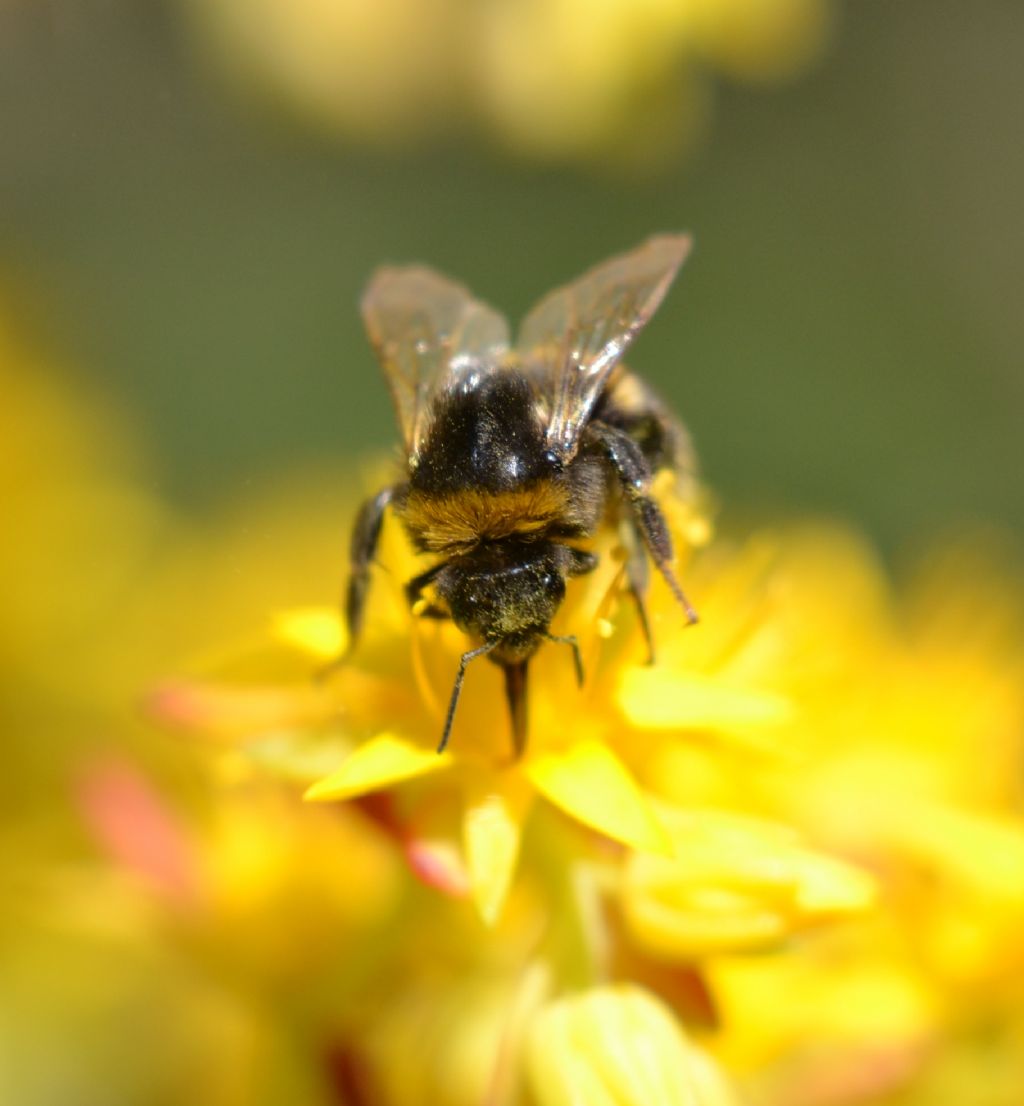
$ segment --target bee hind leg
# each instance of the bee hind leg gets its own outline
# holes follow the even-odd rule
[[[635,606],[637,619],[647,650],[647,663],[652,666],[657,662],[653,636],[646,603],[646,595],[649,582],[648,562],[643,547],[643,539],[630,519],[628,525],[630,545],[625,567],[628,590]]]
[[[631,523],[651,558],[684,611],[690,624],[698,622],[698,616],[679,584],[671,567],[674,556],[671,539],[664,516],[659,506],[648,494],[651,477],[650,468],[639,444],[624,431],[595,420],[587,428],[586,437],[588,444],[602,454],[615,473],[631,514]],[[642,625],[646,625],[645,634],[650,644],[650,629],[642,599],[644,580],[630,576],[630,587],[637,599]]]

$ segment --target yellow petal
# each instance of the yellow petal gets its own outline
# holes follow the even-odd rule
[[[278,778],[307,786],[325,776],[351,752],[352,744],[339,736],[298,729],[271,732],[243,746],[246,759]]]
[[[623,879],[623,913],[636,940],[659,955],[685,959],[717,953],[763,949],[809,926],[869,907],[875,887],[869,875],[839,860],[804,848],[786,827],[725,812],[709,811],[685,812],[662,806],[658,811],[674,842],[674,859],[636,853],[628,858]]]
[[[637,986],[619,985],[595,989],[551,1003],[534,1018],[527,1044],[527,1071],[533,1093],[540,1106],[596,1106],[734,1106],[736,1100],[710,1058],[689,1041],[669,1008]]]
[[[868,873],[840,860],[802,848],[793,858],[794,875],[797,880],[796,910],[804,917],[830,917],[864,910],[870,907],[876,898],[877,889],[875,882]]]
[[[331,660],[342,655],[346,642],[346,636],[338,610],[330,607],[308,607],[279,612],[273,619],[273,633],[276,638],[307,653],[316,659]]]
[[[641,946],[662,958],[687,962],[712,955],[763,950],[777,945],[789,935],[786,920],[780,913],[719,889],[694,892],[685,908],[675,903],[669,905],[655,898],[640,899],[636,897],[627,900],[625,915],[632,935]]]
[[[606,745],[596,742],[582,742],[563,752],[549,752],[532,757],[525,766],[526,773],[538,790],[554,804],[582,822],[619,841],[638,849],[672,853],[669,838],[632,776]]]
[[[501,912],[518,858],[522,827],[532,795],[518,772],[501,776],[490,775],[473,780],[467,788],[463,818],[463,838],[474,901],[485,923],[493,925]]]
[[[624,670],[620,679],[618,694],[619,704],[631,724],[650,729],[680,729],[725,730],[738,726],[780,724],[791,717],[791,707],[787,699],[777,694],[735,687],[715,678],[650,667],[633,667]]]
[[[312,785],[305,793],[306,800],[323,801],[348,799],[388,787],[394,784],[447,767],[451,763],[448,754],[440,754],[390,733],[381,733],[356,748],[334,773]]]

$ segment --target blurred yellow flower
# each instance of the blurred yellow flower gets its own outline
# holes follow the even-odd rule
[[[459,6],[448,0],[374,0],[373,4],[354,0],[223,0],[213,3],[188,1],[188,14],[202,25],[206,42],[230,77],[247,85],[262,86],[317,122],[362,140],[377,141],[416,136],[439,126],[457,102]]]
[[[434,753],[448,689],[463,643],[452,626],[419,623],[409,613],[399,583],[414,570],[400,529],[386,525],[364,642],[349,663],[322,684],[311,673],[345,646],[340,621],[331,609],[300,605],[274,617],[269,634],[212,660],[210,681],[168,684],[156,701],[162,715],[221,737],[229,759],[310,787],[317,800],[352,799],[394,841],[421,880],[454,896],[443,910],[418,899],[419,939],[404,933],[402,997],[379,1005],[347,1045],[385,1101],[411,1105],[416,1094],[388,1060],[398,1051],[423,1057],[437,1102],[468,1106],[495,1085],[514,1103],[523,1077],[539,1102],[561,1093],[555,1075],[541,1089],[536,1072],[580,1062],[555,1028],[576,1023],[561,1005],[617,981],[631,981],[686,1022],[718,1025],[709,1046],[722,1066],[771,1104],[882,1101],[899,1086],[927,1087],[953,1064],[975,1065],[983,1025],[1000,1026],[997,1059],[1011,1079],[1015,1026],[1020,1025],[1021,813],[1012,774],[1022,743],[1021,637],[1007,606],[1010,583],[939,608],[933,587],[950,569],[941,564],[907,601],[897,603],[877,562],[858,540],[835,528],[811,528],[712,544],[689,559],[683,572],[704,616],[699,627],[684,628],[668,594],[651,594],[659,663],[649,668],[629,608],[619,609],[621,556],[608,538],[600,573],[568,598],[560,631],[579,633],[587,655],[588,687],[576,690],[569,658],[554,652],[536,667],[528,755],[514,763],[496,673],[473,672],[448,753]],[[704,522],[668,500],[676,533],[700,545]],[[463,896],[471,896],[490,930],[454,925]],[[444,964],[421,975],[415,949]],[[539,1030],[548,1009],[566,1019]],[[601,833],[583,832],[554,809]]]
[[[686,0],[682,3],[664,5],[674,7],[676,17],[693,42],[695,50],[708,58],[730,76],[748,80],[765,80],[786,78],[800,71],[817,57],[828,35],[832,12],[831,7],[816,0]]]
[[[750,1081],[765,1102],[791,1103],[959,1101],[938,1089],[947,1077],[958,1087],[971,1084],[949,1074],[962,1064],[979,1082],[961,1101],[1012,1103],[1001,1089],[1024,1077],[1016,1035],[1024,1009],[1024,960],[1019,935],[1024,925],[1024,819],[1018,773],[1024,754],[1024,631],[1019,584],[993,559],[968,546],[933,558],[901,600],[894,597],[876,560],[858,539],[838,529],[797,530],[732,558],[718,570],[759,580],[748,596],[772,628],[740,663],[750,672],[767,663],[779,678],[774,687],[800,709],[780,722],[773,736],[786,753],[767,748],[736,772],[721,750],[667,745],[652,755],[644,782],[674,804],[684,805],[712,795],[724,808],[763,815],[797,828],[820,848],[856,861],[874,875],[880,897],[869,922],[805,940],[800,957],[779,953],[757,959],[723,958],[708,964],[709,978],[730,1031],[722,1036],[723,1058]],[[1002,1072],[990,1086],[981,1075],[980,1041],[991,1033],[990,1062]]]
[[[274,785],[212,795],[200,786],[189,749],[156,740],[134,709],[141,691],[173,661],[222,633],[244,629],[255,604],[278,602],[287,592],[262,591],[274,567],[228,558],[223,537],[208,544],[150,495],[143,457],[120,413],[14,331],[9,312],[0,309],[0,382],[4,394],[0,472],[6,527],[0,555],[0,717],[6,764],[0,795],[0,1053],[0,1101],[35,1106],[50,1102],[184,1102],[213,1106],[259,1102],[272,1084],[307,1103],[331,1103],[319,1041],[296,1042],[297,1010],[324,1004],[333,1012],[316,1023],[325,1036],[363,974],[370,971],[377,933],[396,901],[400,871],[386,839],[353,813],[298,807]],[[292,564],[302,557],[291,525],[288,552]],[[362,957],[347,955],[358,942]]]
[[[864,910],[872,902],[874,887],[867,875],[848,864],[802,847],[793,832],[782,826],[732,814],[702,810],[670,810],[662,807],[659,812],[671,835],[674,855],[670,858],[637,851],[626,860],[622,895],[624,915],[633,936],[641,945],[667,959],[692,960],[723,952],[760,950],[775,945],[800,930],[821,921]]]
[[[106,404],[70,382],[14,329],[9,314],[0,308],[0,387],[5,398],[0,410],[0,484],[7,539],[0,546],[0,663],[11,693],[44,700],[48,689],[64,697],[95,698],[95,681],[109,688],[108,674],[94,666],[89,642],[143,571],[150,543],[163,524],[162,513],[128,474],[139,454],[124,426]]]
[[[1014,573],[969,542],[933,558],[898,594],[863,542],[838,528],[810,527],[709,543],[703,517],[666,498],[702,623],[689,629],[657,582],[650,597],[659,664],[649,667],[630,605],[620,604],[622,557],[611,536],[601,538],[601,570],[571,591],[556,630],[580,635],[589,679],[577,690],[570,657],[552,648],[536,659],[528,755],[513,762],[497,670],[474,670],[447,754],[433,752],[462,640],[453,627],[414,620],[400,588],[414,566],[400,529],[387,524],[364,640],[350,662],[320,683],[312,673],[345,646],[337,613],[317,604],[337,586],[336,476],[304,474],[223,513],[214,528],[183,525],[125,474],[136,455],[114,415],[74,388],[7,331],[0,332],[6,444],[0,470],[10,518],[0,618],[8,770],[0,847],[0,1037],[7,1041],[0,1098],[31,1106],[52,1101],[165,1101],[227,1106],[264,1102],[551,1106],[569,1102],[729,1104],[749,1098],[765,1106],[1017,1106],[1024,1075],[1024,887],[1024,591]],[[173,674],[149,702],[160,718],[216,737],[212,750],[163,742],[126,709],[129,698],[160,670]],[[301,804],[302,788],[329,805]]]
[[[348,0],[190,0],[185,9],[223,70],[244,87],[278,96],[307,117],[350,138],[374,142],[418,141],[472,123],[516,153],[546,160],[659,164],[689,145],[700,129],[708,98],[702,71],[713,66],[733,78],[758,81],[785,78],[801,71],[820,54],[828,37],[832,0],[483,0],[387,0],[369,5]]]

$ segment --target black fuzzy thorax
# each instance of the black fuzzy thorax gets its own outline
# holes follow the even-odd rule
[[[482,375],[475,381],[463,383],[439,396],[434,402],[429,431],[410,479],[411,487],[421,492],[443,494],[471,487],[490,492],[510,491],[551,474],[551,461],[545,454],[544,432],[536,411],[534,393],[527,380],[513,369]]]

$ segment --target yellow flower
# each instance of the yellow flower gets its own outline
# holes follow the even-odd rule
[[[159,739],[137,719],[137,697],[159,672],[220,636],[255,632],[264,606],[306,598],[274,584],[303,559],[297,514],[289,515],[280,552],[265,560],[249,533],[208,538],[183,525],[147,491],[144,459],[113,405],[69,378],[12,328],[0,309],[0,383],[2,390],[0,478],[6,526],[0,557],[0,687],[6,768],[0,794],[0,965],[5,982],[0,1002],[3,1048],[0,1099],[19,1103],[164,1100],[218,1106],[260,1101],[270,1084],[286,1098],[329,1106],[322,1056],[368,971],[398,897],[400,870],[387,839],[355,812],[302,807],[278,785],[204,791],[191,749]],[[324,523],[313,544],[334,578],[331,513],[319,511]]]
[[[48,696],[93,705],[110,687],[110,676],[91,649],[110,615],[142,576],[152,540],[164,529],[164,515],[128,474],[138,457],[132,438],[109,405],[63,378],[57,367],[14,331],[9,314],[0,305],[0,388],[5,399],[0,409],[0,495],[3,501],[6,539],[0,546],[0,663],[6,694],[42,705]]]
[[[618,612],[622,555],[610,537],[603,538],[601,569],[570,594],[553,632],[578,635],[590,674],[582,692],[576,686],[571,656],[551,646],[533,662],[531,734],[524,757],[514,760],[496,669],[480,664],[469,673],[448,752],[435,753],[449,689],[466,641],[454,625],[417,622],[407,611],[401,584],[416,571],[405,538],[393,526],[385,532],[365,640],[325,689],[316,687],[309,675],[291,692],[265,688],[243,691],[179,689],[164,700],[165,713],[191,714],[211,729],[224,714],[228,726],[249,727],[248,745],[258,753],[275,734],[306,731],[283,757],[293,773],[323,761],[309,746],[327,738],[329,750],[346,741],[352,746],[335,771],[311,784],[306,797],[319,801],[346,800],[397,787],[415,827],[419,809],[431,808],[430,794],[451,795],[461,808],[460,829],[466,880],[482,915],[491,922],[499,915],[517,860],[524,826],[538,796],[613,840],[640,850],[672,854],[672,839],[634,776],[649,747],[642,731],[630,725],[629,704],[645,671],[643,646],[627,612]],[[781,698],[710,664],[669,689],[685,714],[680,726],[714,727],[743,736],[776,723],[787,712]],[[322,665],[345,646],[336,614],[308,608],[283,615],[275,623],[279,641],[297,646]],[[653,594],[652,617],[663,648],[671,656],[676,638],[705,633],[702,627],[688,628],[668,592]],[[676,527],[682,537],[704,538],[705,523],[675,504]]]
[[[569,1014],[540,1030],[546,1012],[627,980],[668,1004],[683,1024],[719,1027],[708,1047],[766,1102],[827,1102],[841,1092],[854,1102],[912,1081],[923,1087],[958,1061],[970,1068],[984,1025],[999,1026],[999,1057],[1010,1057],[1020,1012],[1021,812],[1011,780],[1022,742],[1022,636],[1007,610],[1008,583],[941,612],[928,585],[900,606],[873,555],[845,531],[814,527],[713,544],[688,558],[681,572],[703,615],[699,627],[685,628],[670,597],[655,586],[651,599],[659,664],[647,667],[633,613],[620,599],[620,554],[604,537],[601,573],[569,596],[560,631],[578,633],[585,646],[589,683],[577,691],[570,659],[551,646],[535,660],[530,741],[523,761],[514,762],[497,674],[485,666],[472,670],[450,747],[442,758],[434,752],[454,669],[465,644],[453,626],[418,623],[406,607],[400,584],[416,570],[401,532],[392,524],[385,533],[364,643],[325,684],[310,675],[345,646],[339,619],[331,609],[298,606],[275,618],[269,639],[234,656],[217,682],[172,686],[165,706],[229,740],[230,756],[309,785],[316,799],[353,799],[390,835],[422,880],[457,897],[416,900],[421,942],[445,967],[421,977],[413,951],[404,959],[403,998],[375,1011],[356,1050],[389,1101],[411,1106],[416,1092],[389,1069],[389,1057],[428,1040],[431,1096],[461,1106],[499,1083],[512,1103],[516,1077],[527,1071],[534,1099],[562,1093],[545,1063],[575,1070]],[[699,538],[700,522],[668,501],[676,534]],[[492,929],[469,929],[457,896],[469,894]],[[546,1061],[533,1052],[550,1040]]]
[[[4,654],[10,772],[1,858],[4,993],[0,1014],[15,1044],[10,1096],[32,1103],[43,1085],[65,1099],[99,1088],[140,1099],[159,1081],[175,1099],[213,1105],[258,1101],[263,1086],[324,1106],[353,1089],[383,1106],[417,1106],[425,1095],[442,1106],[557,1106],[585,1086],[590,1101],[731,1103],[725,1072],[761,1103],[1014,1106],[1024,1075],[1024,822],[1018,778],[1024,751],[1024,629],[1018,584],[991,559],[961,549],[933,559],[916,583],[897,596],[873,554],[846,531],[813,527],[702,546],[704,521],[666,498],[702,623],[689,629],[657,582],[650,598],[659,663],[651,668],[621,584],[621,550],[602,536],[600,574],[576,582],[556,631],[579,634],[589,680],[577,690],[570,657],[550,645],[534,662],[528,754],[514,762],[497,671],[473,668],[448,753],[434,753],[455,666],[465,644],[454,627],[416,621],[400,589],[415,564],[397,526],[387,530],[364,640],[348,664],[320,683],[312,673],[345,647],[337,612],[315,604],[337,588],[335,478],[301,476],[240,506],[210,531],[181,527],[122,472],[133,451],[101,404],[70,395],[52,372],[6,333],[0,346],[9,445],[1,467],[15,538],[5,548]],[[207,784],[190,776],[202,755],[152,740],[123,706],[172,653],[179,671],[213,675],[170,680],[152,700],[161,715],[220,738]],[[125,1011],[162,1010],[160,1025],[135,1018],[131,1054],[123,1052]],[[57,547],[90,551],[71,588]],[[351,805],[302,806],[303,789]]]
[[[107,1100],[146,1101],[159,1088],[171,1101],[220,1106],[260,1102],[269,1084],[286,1098],[323,1106],[332,1104],[331,1050],[344,1044],[353,1016],[376,991],[382,959],[394,955],[395,920],[403,905],[402,871],[385,838],[354,812],[303,807],[275,784],[218,790],[216,807],[199,817],[129,762],[108,762],[83,773],[65,802],[77,810],[96,847],[73,855],[46,853],[23,831],[14,842],[16,856],[0,855],[5,908],[0,917],[0,959],[6,982],[0,1001],[0,1019],[9,1048],[0,1082],[6,1100],[28,1103]]]
[[[402,140],[443,127],[445,116],[457,105],[459,57],[457,51],[459,10],[450,0],[380,0],[370,5],[353,0],[220,0],[214,3],[188,1],[186,14],[203,28],[205,47],[212,48],[227,75],[242,86],[261,88],[326,128],[374,142]]]
[[[608,151],[614,149],[616,164],[661,164],[696,138],[707,113],[706,71],[717,67],[730,77],[760,81],[790,77],[806,68],[823,50],[830,26],[831,0],[493,0],[477,5],[463,0],[380,0],[372,5],[343,0],[188,0],[184,10],[224,72],[241,88],[279,99],[313,122],[349,138],[377,144],[423,141],[458,127],[475,126],[517,153],[544,160],[587,161],[608,167]]]
[[[711,794],[720,806],[759,814],[798,828],[824,850],[854,859],[873,873],[878,887],[878,905],[867,920],[805,939],[797,956],[783,951],[756,959],[726,958],[708,962],[709,981],[730,1031],[721,1037],[721,1056],[771,1103],[807,1102],[884,1101],[905,1086],[899,1102],[1012,1101],[998,1096],[1021,1073],[1015,1036],[1024,1014],[1024,968],[1019,937],[1024,920],[1024,812],[1015,775],[1024,753],[1024,624],[1017,585],[996,560],[962,549],[934,557],[901,603],[895,600],[875,558],[860,541],[836,529],[804,529],[775,540],[761,556],[770,568],[750,594],[771,630],[738,661],[749,672],[766,665],[776,673],[776,688],[800,708],[774,732],[788,755],[748,756],[742,772],[722,752],[666,746],[652,757],[646,782],[677,805]],[[992,1043],[987,1063],[1003,1073],[988,1086],[980,1057],[984,1039]],[[975,1090],[960,1099],[942,1086],[971,1086],[962,1073],[973,1072]],[[750,549],[724,568],[734,574],[756,557]],[[961,581],[955,599],[949,599],[949,579]]]

